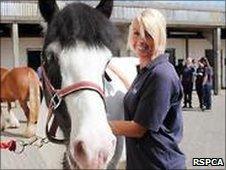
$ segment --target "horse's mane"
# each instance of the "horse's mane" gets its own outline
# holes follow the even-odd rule
[[[67,6],[61,11],[57,14],[55,16],[52,21],[49,25],[47,32],[46,40],[45,44],[47,45],[51,42],[58,40],[63,48],[66,48],[76,44],[77,40],[81,40],[91,47],[95,46],[100,47],[104,45],[108,48],[113,52],[118,50],[117,44],[116,46],[116,41],[119,36],[118,32],[115,26],[110,22],[108,18],[104,16],[101,12],[85,4],[79,3],[72,3]]]

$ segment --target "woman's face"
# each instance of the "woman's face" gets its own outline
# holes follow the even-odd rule
[[[135,50],[134,52],[140,57],[152,57],[154,52],[154,41],[152,37],[145,31],[145,35],[144,38],[140,32],[140,28],[139,24],[137,20],[136,19],[133,23],[131,33],[131,44],[134,50]]]

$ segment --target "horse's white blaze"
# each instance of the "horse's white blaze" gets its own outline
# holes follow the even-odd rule
[[[73,142],[76,140],[81,140],[85,142],[86,146],[86,153],[89,160],[94,159],[100,150],[103,149],[107,152],[108,158],[108,162],[113,155],[114,151],[115,144],[112,145],[112,141],[115,141],[115,137],[112,133],[108,124],[107,120],[105,107],[104,102],[98,93],[94,91],[87,90],[83,90],[70,95],[65,98],[66,103],[71,119],[72,123],[71,132],[71,142]],[[87,47],[83,42],[78,42],[75,48],[65,49],[60,53],[59,59],[59,63],[61,71],[62,77],[62,88],[77,82],[84,81],[90,81],[98,85],[103,89],[103,78],[102,76],[107,63],[112,55],[110,51],[106,48],[101,48]],[[71,148],[72,153],[75,149]],[[73,147],[73,143],[71,143],[70,147],[71,146]]]
[[[111,120],[119,119],[123,119],[124,112],[123,105],[123,99],[124,95],[127,91],[124,85],[115,73],[108,69],[107,68],[107,72],[113,81],[109,82],[108,83],[105,79],[106,101],[107,102],[108,118]],[[46,162],[47,169],[58,169],[63,166],[61,164],[63,158],[64,152],[66,149],[64,145],[54,144],[50,142],[48,145],[44,145],[40,150],[40,152]],[[120,58],[112,58],[111,63],[117,66],[129,77],[134,78],[136,74],[136,66],[138,62],[139,62],[137,58],[122,57]],[[45,130],[46,121],[47,117],[48,109],[46,105],[45,100],[43,100],[40,108],[40,112],[37,126],[37,130],[36,135],[43,138],[46,137]],[[67,97],[67,100],[70,100],[75,95],[75,100],[82,105],[80,94],[84,92],[78,92],[77,95],[73,94]],[[58,132],[62,133],[60,129],[58,129],[56,137],[60,139],[64,137],[64,136]],[[84,118],[85,116],[75,119],[85,119],[85,121],[89,122],[89,115],[86,113],[87,119]],[[72,106],[71,107],[70,110],[74,109],[77,113],[81,111]],[[74,128],[73,137],[79,132]],[[87,136],[87,140],[93,141],[93,137]],[[81,132],[88,132],[83,127]],[[125,161],[125,154],[124,152],[122,160]],[[93,125],[92,129],[87,129],[91,131],[95,126]],[[99,145],[102,145],[101,141],[99,141]],[[49,159],[49,155],[52,155],[51,159]],[[90,92],[85,92],[84,94],[88,94]],[[102,104],[98,105],[100,108]],[[78,114],[73,116],[79,116]],[[95,93],[94,91],[90,93]],[[89,124],[88,122],[84,124]],[[68,110],[69,108],[70,106],[68,106]],[[78,123],[76,127],[80,125],[78,125]]]

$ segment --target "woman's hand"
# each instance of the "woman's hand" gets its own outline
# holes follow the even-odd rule
[[[147,130],[146,128],[137,123],[133,121],[123,121],[117,120],[115,121],[109,121],[109,124],[111,128],[113,133],[116,135],[122,135],[127,137],[140,138],[144,135]]]

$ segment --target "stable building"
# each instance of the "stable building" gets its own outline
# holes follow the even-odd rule
[[[208,1],[208,5],[203,1],[194,2],[194,1],[179,2],[171,1],[115,1],[111,19],[118,27],[122,34],[122,38],[120,42],[121,49],[117,53],[118,56],[135,56],[127,47],[127,40],[130,23],[133,18],[142,11],[147,8],[155,8],[160,10],[166,18],[167,22],[167,48],[166,52],[170,54],[170,60],[175,66],[179,60],[185,60],[188,56],[197,59],[206,55],[214,69],[214,93],[218,94],[219,90],[226,87],[225,79],[226,59],[226,46],[225,5],[225,1]],[[39,12],[37,0],[3,0],[0,2],[1,14],[0,26],[1,58],[1,67],[11,68],[21,66],[29,66],[35,69],[41,64],[40,55],[43,42],[42,28],[39,24],[43,22]],[[93,6],[97,5],[99,1],[81,1],[77,0],[71,1],[64,1],[62,0],[57,2],[61,9],[67,4],[74,2],[83,2]]]

